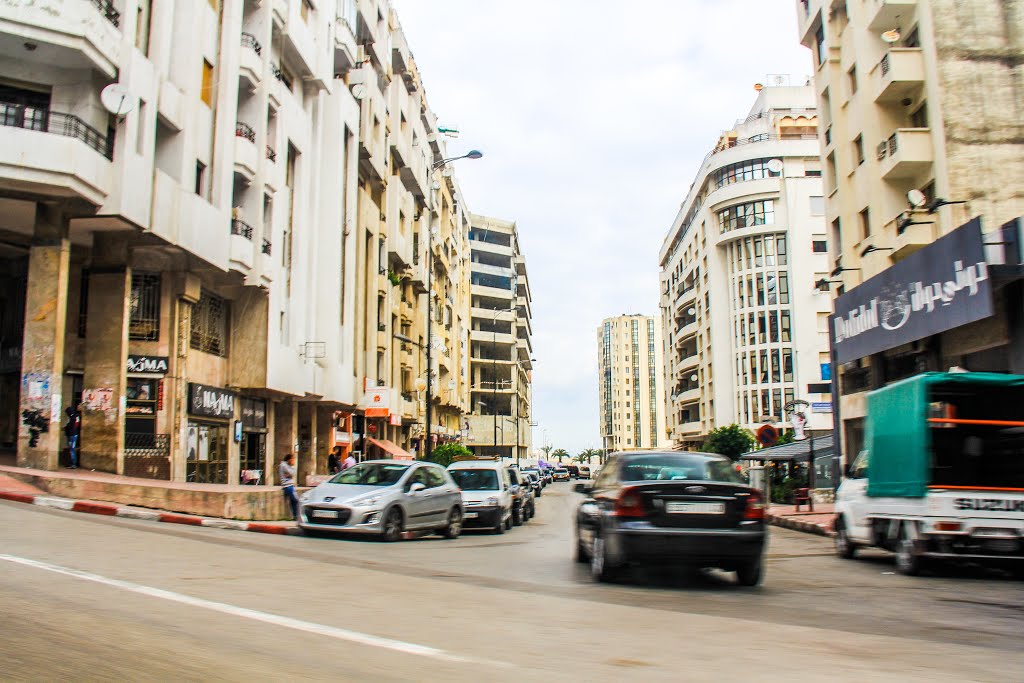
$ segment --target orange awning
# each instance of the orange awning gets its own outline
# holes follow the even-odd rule
[[[384,439],[367,438],[369,443],[378,447],[390,454],[396,459],[409,460],[413,460],[412,455],[390,440]]]

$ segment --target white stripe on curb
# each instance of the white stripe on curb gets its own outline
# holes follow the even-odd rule
[[[157,511],[126,508],[118,508],[116,516],[121,517],[141,520],[154,521],[159,521],[161,513]]]
[[[201,526],[225,529],[238,530],[244,531],[248,530],[248,523],[239,521],[222,519],[208,518],[204,518],[202,521]]]
[[[36,495],[32,504],[47,507],[65,510],[71,510],[75,502],[74,500],[68,499],[44,496],[40,496]]]
[[[350,642],[386,649],[402,653],[452,662],[487,664],[501,664],[459,656],[437,648],[373,635],[227,604],[203,599],[162,589],[146,586],[44,562],[0,553],[0,560],[61,574],[143,595],[188,605],[221,613]]]

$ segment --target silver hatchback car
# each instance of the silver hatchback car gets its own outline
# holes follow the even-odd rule
[[[357,464],[303,494],[300,503],[299,527],[306,533],[325,531],[374,534],[389,542],[400,540],[404,531],[436,531],[451,539],[460,536],[463,521],[462,498],[459,488],[445,469],[432,463],[401,460],[374,460]]]

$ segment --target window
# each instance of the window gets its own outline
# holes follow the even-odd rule
[[[727,232],[732,230],[760,225],[769,225],[774,223],[774,200],[765,200],[741,204],[726,208],[718,213],[721,232]]]
[[[915,128],[929,128],[927,105],[926,101],[920,105],[911,115],[910,118],[911,126]]]
[[[133,271],[131,278],[131,287],[129,303],[129,340],[157,341],[159,337],[161,278],[160,273]]]
[[[862,135],[858,135],[853,141],[854,153],[858,166],[863,164],[865,160]]]
[[[857,91],[857,79],[856,64],[848,71],[849,86],[851,98]]]
[[[815,253],[827,253],[827,240],[812,240],[812,251]]]
[[[805,169],[805,177],[821,177],[822,173],[821,169]]]
[[[810,212],[811,216],[823,216],[825,213],[825,208],[824,197],[820,196],[809,196]]]
[[[146,137],[147,119],[147,103],[140,98],[138,111],[136,117],[136,153],[140,155],[144,154]]]
[[[862,239],[866,239],[871,235],[870,214],[869,208],[865,208],[860,212],[861,230],[861,235]]]
[[[190,345],[193,349],[223,357],[227,355],[227,325],[228,313],[226,300],[204,289],[201,292],[200,301],[195,305],[192,318]]]
[[[768,177],[778,177],[778,173],[771,172],[766,166],[770,159],[762,158],[728,165],[715,172],[714,179],[717,189],[738,182],[762,179]]]
[[[841,251],[842,246],[841,235],[841,221],[838,217],[832,221],[832,224],[830,240],[837,253]]]
[[[194,190],[197,195],[205,197],[206,196],[205,189],[205,177],[206,165],[200,161],[197,160],[196,164],[195,179],[195,186]]]
[[[815,33],[815,48],[816,66],[820,67],[824,63],[826,55],[825,52],[825,37],[823,25],[819,25]]]
[[[210,62],[205,59],[203,61],[200,97],[205,104],[212,107],[214,84],[214,67]],[[212,3],[217,0],[211,0]]]
[[[838,180],[836,170],[835,153],[830,153],[827,158],[826,162],[828,173],[828,184],[829,192],[834,191],[838,185]]]

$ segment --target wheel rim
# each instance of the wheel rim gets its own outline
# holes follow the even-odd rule
[[[839,525],[836,530],[835,543],[835,547],[839,554],[844,554],[848,551],[849,543],[846,532],[845,527],[841,525]]]
[[[449,535],[458,536],[461,532],[461,526],[462,514],[457,510],[453,510],[450,514],[448,528]]]
[[[384,536],[390,540],[395,540],[400,536],[401,530],[400,514],[396,511],[392,511],[388,515],[385,522]]]
[[[908,570],[912,565],[913,560],[912,551],[912,541],[908,538],[903,537],[899,542],[896,557],[897,564],[901,570]]]
[[[601,577],[604,571],[604,540],[597,536],[594,540],[591,555],[591,566],[592,574],[596,577]]]

